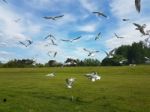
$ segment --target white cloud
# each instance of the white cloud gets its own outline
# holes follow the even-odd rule
[[[92,0],[79,0],[79,1],[83,7],[85,9],[90,12],[93,12],[94,10],[98,10],[98,6],[97,8],[98,5]]]
[[[93,23],[92,24],[88,24],[81,26],[80,25],[77,29],[78,31],[89,32],[94,32],[96,30],[97,26],[97,24]]]

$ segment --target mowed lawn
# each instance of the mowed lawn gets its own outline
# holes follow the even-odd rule
[[[0,68],[0,112],[150,112],[150,66],[141,66],[131,67],[125,66],[127,67],[79,67],[57,68]],[[101,76],[101,80],[96,82],[92,82],[82,75],[93,71],[97,71]],[[69,77],[73,77],[77,78],[75,83],[72,89],[67,89],[65,85],[65,79]],[[46,77],[45,75],[51,72],[55,72],[57,76],[53,78]],[[6,102],[2,102],[5,97],[7,100]]]

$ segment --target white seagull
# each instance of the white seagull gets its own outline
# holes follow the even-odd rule
[[[94,72],[84,75],[89,78],[87,79],[89,79],[93,82],[97,81],[95,80],[100,80],[101,78],[102,77],[98,75],[97,72]]]
[[[86,48],[82,49],[87,52],[88,52],[88,56],[95,56],[95,53],[98,53],[100,51],[92,51],[86,49]]]
[[[66,80],[66,84],[67,88],[72,88],[72,86],[76,79],[74,78],[67,78]]]
[[[108,52],[107,52],[103,50],[106,54],[107,55],[106,58],[112,58],[114,55],[115,50],[116,52],[116,48],[114,48],[114,49]]]

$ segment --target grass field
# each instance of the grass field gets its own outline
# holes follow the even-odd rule
[[[87,67],[79,68],[81,67],[57,68],[26,68],[22,69],[18,68],[12,68],[14,69],[8,68],[7,69],[1,68],[0,71],[0,112],[150,112],[150,66],[137,66],[135,67]],[[97,71],[101,76],[101,80],[96,82],[92,82],[82,75],[93,71]],[[73,77],[77,78],[77,79],[72,89],[67,89],[65,85],[65,79],[69,77]],[[57,76],[53,78],[49,78],[44,75],[50,72],[56,72]],[[5,97],[7,100],[6,102],[2,102]],[[73,100],[71,100],[71,96],[75,96]]]

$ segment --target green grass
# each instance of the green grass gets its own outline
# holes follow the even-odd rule
[[[150,112],[150,66],[137,66],[135,67],[85,67],[53,68],[23,68],[25,69],[17,68],[1,68],[0,71],[0,112]],[[93,71],[97,71],[102,77],[100,81],[94,82],[89,81],[86,77],[83,76],[84,74]],[[77,78],[77,79],[72,89],[67,89],[65,86],[65,79],[69,77],[73,77]],[[53,78],[49,78],[44,75],[50,72],[56,72],[57,77]],[[3,98],[7,98],[7,102],[3,102]],[[74,96],[73,102],[71,99],[71,96]]]

